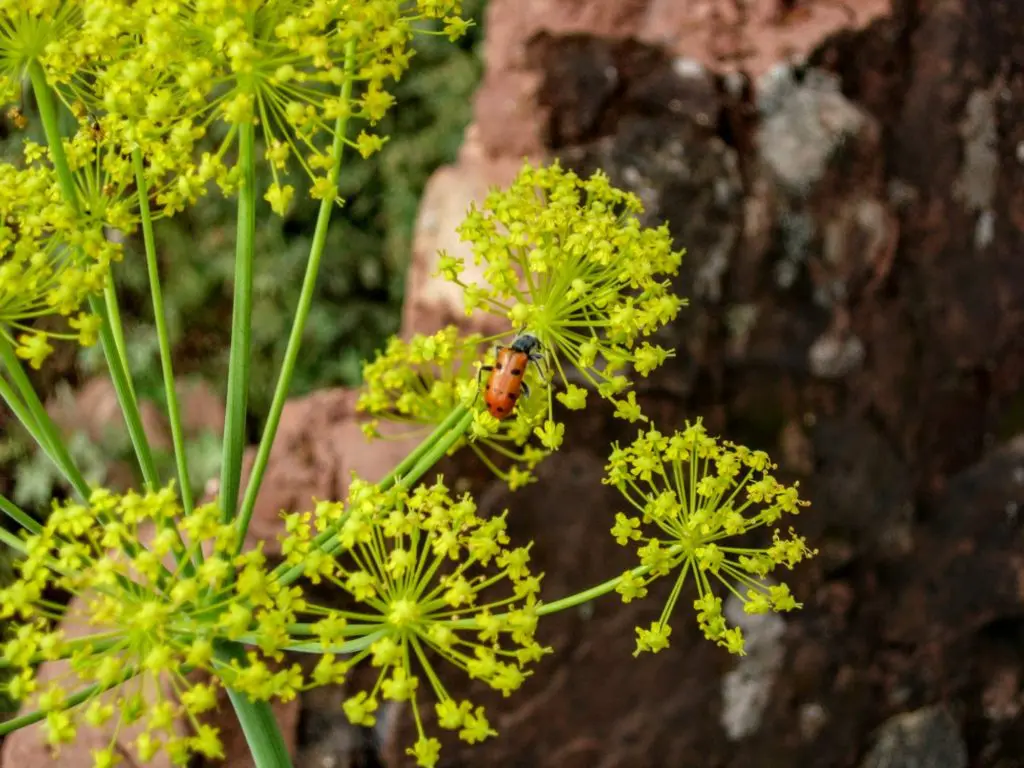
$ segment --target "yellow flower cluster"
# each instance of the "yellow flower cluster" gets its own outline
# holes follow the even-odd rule
[[[480,364],[490,362],[487,355],[493,353],[481,335],[460,336],[456,326],[449,326],[431,335],[415,335],[407,342],[396,337],[391,339],[386,349],[363,368],[364,387],[358,401],[357,409],[373,418],[364,424],[364,432],[371,438],[380,438],[379,421],[385,420],[406,425],[410,428],[398,437],[425,433],[445,420],[457,405],[473,403],[479,406],[467,439],[456,444],[456,448],[467,444],[493,472],[515,489],[528,482],[535,465],[559,445],[544,438],[551,429],[544,420],[548,411],[542,384],[533,365],[527,370],[527,381],[533,384],[539,394],[520,400],[512,417],[499,422],[484,409],[482,396],[477,390],[476,381],[486,382],[477,371]],[[540,436],[540,445],[530,439]]]
[[[437,20],[453,40],[465,31],[458,0],[313,0],[203,0],[187,3],[122,0],[34,0],[28,3],[0,2],[0,102],[16,99],[21,80],[35,61],[43,66],[48,80],[85,125],[101,115],[105,138],[118,152],[141,147],[153,176],[166,181],[159,198],[168,213],[193,202],[211,180],[230,192],[238,181],[224,160],[241,124],[258,125],[274,180],[265,197],[276,211],[284,213],[295,189],[280,180],[292,159],[313,178],[313,197],[332,200],[337,194],[332,146],[341,141],[367,156],[381,148],[384,138],[363,132],[353,139],[343,131],[350,118],[374,126],[394,103],[386,85],[406,71],[411,55],[408,45],[423,20]],[[194,162],[194,147],[213,128],[224,138],[218,150]]]
[[[31,64],[47,57],[51,47],[63,40],[70,40],[83,24],[82,11],[82,2],[62,0],[0,0],[0,106],[19,100],[22,83]],[[96,36],[93,46],[97,51],[112,50],[109,37],[100,28],[91,30]]]
[[[633,420],[642,419],[633,397],[615,400],[630,387],[629,367],[645,377],[672,353],[645,340],[659,328],[676,317],[685,302],[673,293],[668,278],[677,272],[683,252],[674,251],[667,227],[647,228],[640,225],[641,202],[636,196],[614,188],[600,171],[585,181],[556,164],[538,169],[526,163],[510,188],[489,193],[481,208],[473,207],[459,230],[462,239],[472,245],[474,264],[484,265],[481,283],[463,280],[464,260],[447,254],[441,256],[438,273],[463,288],[466,314],[481,310],[507,318],[513,331],[525,329],[538,338],[547,358],[566,387],[556,397],[571,410],[585,407],[587,389],[568,382],[574,367],[586,385],[596,388],[601,396],[617,401],[618,415]]]
[[[175,765],[186,765],[192,752],[213,758],[224,756],[217,729],[196,719],[217,705],[217,687],[226,683],[254,698],[293,697],[303,682],[297,665],[272,673],[260,656],[278,657],[289,641],[285,629],[303,605],[299,591],[271,583],[261,550],[255,550],[232,560],[237,531],[231,524],[221,524],[218,508],[208,504],[185,516],[171,487],[155,493],[117,495],[105,490],[94,491],[87,505],[70,502],[54,508],[45,526],[24,538],[25,556],[17,565],[18,580],[0,591],[0,619],[17,618],[17,624],[1,647],[0,660],[17,671],[8,688],[13,698],[29,700],[45,713],[45,733],[54,747],[72,741],[81,722],[96,727],[108,722],[142,724],[133,746],[145,761],[164,750]],[[75,595],[88,634],[69,638],[59,626],[66,608],[52,601],[54,590]],[[246,665],[217,657],[215,644],[223,640],[247,640],[258,647]],[[59,662],[64,674],[37,679],[37,666],[44,661]],[[94,757],[97,765],[113,765],[117,748],[112,743]],[[178,721],[191,722],[195,732],[185,737],[177,728]],[[189,673],[199,669],[209,674],[206,682],[197,682]],[[92,685],[84,697],[74,689]]]
[[[49,341],[53,338],[75,338],[86,347],[96,342],[100,319],[81,310],[88,297],[101,293],[111,263],[121,258],[120,247],[106,239],[101,224],[76,214],[62,199],[52,172],[44,167],[19,168],[7,163],[0,163],[0,332],[9,337],[17,336],[17,353],[37,369],[53,349]],[[68,331],[45,330],[33,322],[48,315],[67,317]]]
[[[522,685],[529,673],[525,667],[548,651],[534,640],[540,579],[529,570],[529,548],[509,548],[504,516],[482,519],[468,494],[455,500],[440,478],[431,486],[421,486],[410,493],[396,486],[387,491],[354,478],[346,504],[322,501],[313,512],[289,516],[283,545],[291,563],[302,565],[309,580],[332,583],[352,601],[353,609],[308,608],[316,621],[311,626],[323,649],[329,650],[347,636],[362,636],[371,641],[349,658],[338,661],[332,653],[322,656],[311,676],[315,685],[339,681],[348,669],[365,660],[379,670],[373,686],[354,695],[343,704],[346,715],[355,725],[372,726],[381,699],[411,704],[419,738],[408,751],[422,767],[436,766],[441,742],[426,735],[420,710],[422,700],[432,700],[439,725],[472,744],[495,734],[482,708],[467,701],[457,702],[447,693],[430,659],[437,656],[507,696]],[[313,546],[313,530],[331,533],[335,556],[324,555]]]
[[[789,568],[817,553],[808,549],[804,538],[795,535],[783,536],[775,527],[785,515],[794,515],[809,503],[799,498],[797,485],[784,486],[769,473],[774,467],[766,454],[711,437],[699,421],[668,437],[652,428],[624,449],[614,445],[604,482],[618,488],[635,513],[618,513],[611,532],[621,546],[637,542],[641,567],[623,574],[617,589],[625,602],[644,597],[652,580],[677,572],[675,587],[660,617],[649,629],[637,628],[637,651],[657,652],[667,646],[671,629],[667,623],[687,577],[697,584],[696,616],[705,636],[734,653],[744,654],[744,639],[740,628],[726,626],[721,599],[711,591],[714,581],[741,600],[747,613],[793,610],[800,607],[785,584],[774,584],[765,579],[779,564]],[[762,527],[774,527],[771,546],[759,548],[730,544],[736,537]]]

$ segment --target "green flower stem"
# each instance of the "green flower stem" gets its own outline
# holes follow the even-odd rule
[[[67,203],[78,213],[79,207],[75,182],[64,152],[56,105],[44,72],[41,66],[36,60],[29,65],[28,70],[41,119],[61,188]]]
[[[539,604],[536,611],[538,617],[559,612],[589,602],[612,592],[619,586],[626,574],[622,574],[592,587],[552,602]],[[446,626],[454,628],[473,628],[477,626],[475,619],[460,619],[443,622]],[[635,567],[628,573],[635,577],[642,577],[648,574],[651,568],[646,565]],[[682,552],[684,548],[680,543],[668,549],[669,557],[674,557]],[[494,614],[495,618],[504,618],[509,615],[505,614]]]
[[[229,522],[235,515],[240,484],[242,458],[246,442],[245,424],[246,420],[250,363],[252,295],[256,202],[257,198],[255,166],[255,127],[250,122],[238,126],[239,148],[238,166],[241,172],[238,201],[233,308],[220,488],[223,522]]]
[[[468,406],[460,405],[454,409],[439,427],[429,436],[377,485],[386,490],[397,483],[409,488],[448,452],[463,436],[473,421],[473,412]],[[290,566],[286,563],[279,566],[271,573],[271,577],[283,586],[291,584],[303,574],[305,568],[302,564]],[[314,537],[313,545],[328,554],[332,554],[338,550],[338,543],[336,533],[330,529]]]
[[[464,435],[473,422],[474,412],[465,406],[459,406],[453,413],[460,413],[458,420],[452,428],[440,439],[428,448],[412,467],[401,477],[400,481],[404,487],[410,488],[414,484],[432,467],[441,460]]]
[[[4,496],[0,493],[0,510],[20,526],[24,529],[34,534],[40,534],[43,529],[41,525]]]
[[[116,349],[116,343],[104,304],[96,297],[90,297],[90,308],[102,321],[99,333],[101,343],[115,390],[141,470],[143,478],[148,490],[155,491],[159,489],[161,484],[146,433],[143,427],[138,403],[134,396],[126,369],[122,365]]]
[[[172,365],[170,341],[166,323],[153,228],[148,197],[148,190],[141,151],[136,147],[132,154],[136,180],[151,294],[165,388],[165,394],[177,468],[183,509],[186,515],[192,512],[194,504],[193,494],[189,476],[181,418]]]
[[[89,635],[66,641],[60,652],[55,656],[49,653],[36,653],[30,656],[28,663],[32,665],[42,664],[47,661],[66,660],[83,649],[87,649],[92,653],[102,652],[123,644],[123,636],[119,636],[115,633],[108,633],[104,635]],[[0,669],[10,669],[21,665],[6,659],[0,659]]]
[[[119,686],[137,674],[138,670],[133,667],[125,669],[110,685],[103,686],[96,684],[89,686],[66,698],[61,707],[69,709],[79,705],[106,691]],[[0,723],[0,738],[12,732],[41,721],[46,718],[47,712],[40,709],[37,709],[13,719]]]
[[[431,434],[425,439],[394,468],[385,476],[379,484],[385,491],[406,475],[439,440],[445,439],[448,434],[458,423],[464,419],[467,413],[473,414],[467,406],[461,405],[453,409]]]
[[[596,599],[612,592],[618,587],[624,577],[620,575],[588,589],[549,603],[542,603],[537,610],[537,615],[547,615],[571,608]],[[632,576],[642,576],[647,574],[650,570],[649,566],[640,566],[631,570]]]
[[[25,542],[9,531],[2,527],[0,527],[0,541],[21,554],[27,554],[27,548]]]
[[[111,266],[104,283],[104,301],[114,342],[121,368],[126,372],[126,379],[133,400],[137,400],[133,381],[130,375],[130,368],[127,353],[127,346],[122,325],[113,274],[113,267]]]
[[[227,686],[227,692],[240,724],[252,757],[255,768],[292,768],[292,762],[279,727],[269,703],[265,701],[254,702],[243,694]],[[227,643],[217,646],[216,657],[227,665],[234,659],[245,664],[245,653],[243,647],[234,643]]]
[[[101,318],[100,340],[117,395],[140,466],[144,480],[151,490],[156,490],[160,485],[148,440],[143,429],[138,405],[125,363],[118,348],[117,338],[107,307],[94,296],[89,299],[91,311]],[[52,159],[65,200],[75,211],[79,210],[77,190],[64,150],[54,98],[41,66],[36,61],[29,64],[29,72],[41,119]]]
[[[400,478],[419,461],[419,459],[461,419],[466,410],[464,406],[460,406],[452,411],[441,424],[380,481],[379,486],[383,489],[389,489]],[[290,567],[286,564],[280,564],[271,574],[271,578],[280,578],[286,573],[295,573],[285,584],[291,584],[301,573],[301,566]],[[334,532],[326,531],[314,538],[313,545],[319,548],[326,542],[334,537]]]
[[[71,457],[57,429],[30,382],[14,350],[5,336],[0,333],[0,358],[20,393],[20,397],[0,377],[0,394],[40,447],[58,468],[75,491],[84,501],[90,497],[90,488]]]
[[[321,201],[302,286],[289,338],[264,429],[247,483],[237,522],[239,533],[236,553],[241,550],[253,512],[288,394],[313,298],[320,264],[335,202],[332,196]],[[336,181],[341,167],[348,117],[347,113],[336,120],[332,150],[333,165],[330,177]],[[348,43],[345,62],[346,78],[341,90],[341,102],[346,105],[351,100],[353,85],[352,75],[355,65],[355,41]]]
[[[299,643],[287,646],[283,650],[294,652],[316,654],[352,654],[366,649],[377,640],[388,634],[388,630],[378,630],[338,645],[332,645],[324,646],[319,643]]]

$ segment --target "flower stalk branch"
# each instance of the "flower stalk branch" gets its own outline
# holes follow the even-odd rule
[[[326,196],[320,203],[317,220],[296,311],[264,429],[248,479],[238,518],[239,544],[241,548],[252,516],[292,380],[312,302],[331,217],[335,204],[333,196]],[[334,164],[328,177],[336,181],[339,176],[349,115],[347,111],[336,120],[331,156]],[[346,74],[340,97],[342,104],[351,103],[355,63],[355,42],[347,46],[344,68]]]
[[[241,476],[242,458],[246,443],[246,420],[251,354],[251,324],[256,200],[257,196],[255,166],[255,126],[249,121],[238,126],[240,184],[238,191],[237,226],[231,339],[230,346],[220,488],[221,511],[225,522],[233,519],[236,513]]]

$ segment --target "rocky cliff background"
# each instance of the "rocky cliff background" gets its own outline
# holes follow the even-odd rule
[[[814,500],[800,527],[822,551],[817,561],[797,574],[803,612],[749,627],[755,648],[739,663],[701,641],[693,627],[678,627],[669,652],[633,661],[631,626],[650,620],[651,605],[601,603],[549,622],[549,640],[558,650],[519,698],[502,703],[501,738],[449,758],[448,766],[934,766],[1024,766],[1024,731],[1020,717],[1024,645],[1024,562],[1020,515],[1024,489],[1024,6],[1012,0],[734,2],[705,0],[598,2],[491,0],[486,21],[485,74],[459,162],[434,176],[422,207],[406,329],[428,330],[459,314],[426,277],[435,247],[456,248],[449,233],[468,201],[513,173],[521,156],[556,159],[584,173],[600,168],[644,199],[651,223],[668,221],[678,246],[688,249],[678,288],[692,303],[665,338],[680,354],[645,389],[645,406],[665,429],[702,414],[714,429],[772,452]],[[605,446],[618,428],[590,414],[574,433],[588,436],[545,465],[545,483],[510,497],[495,486],[483,498],[495,509],[514,505],[517,533],[535,538],[551,592],[585,586],[625,563],[606,533],[617,501],[597,485]]]

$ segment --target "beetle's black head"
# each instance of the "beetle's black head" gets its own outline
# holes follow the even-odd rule
[[[523,333],[516,336],[510,344],[510,348],[515,352],[523,353],[528,355],[540,349],[541,343],[537,337],[531,334]]]

